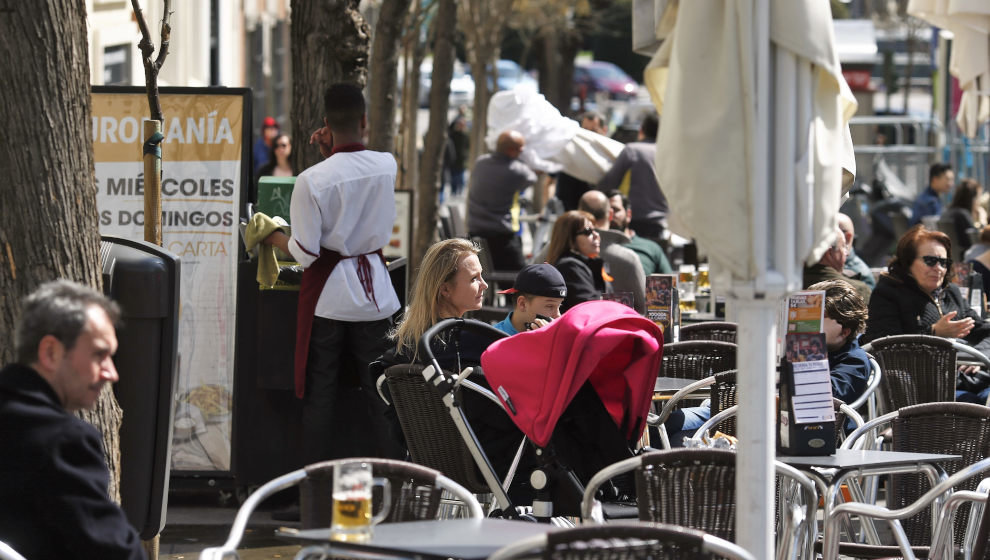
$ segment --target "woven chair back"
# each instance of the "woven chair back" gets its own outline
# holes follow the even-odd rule
[[[717,341],[695,340],[664,344],[663,356],[659,375],[663,377],[698,380],[718,373],[736,368],[737,344]]]
[[[574,560],[703,560],[722,558],[705,551],[703,543],[703,533],[696,531],[685,531],[681,528],[663,528],[649,525],[608,524],[595,526],[582,526],[567,530],[547,533],[547,545],[542,557],[547,558]]]
[[[443,491],[436,484],[437,471],[418,465],[384,459],[367,459],[372,465],[373,476],[389,480],[391,504],[390,512],[383,522],[395,522],[436,519]],[[334,465],[341,460],[318,463],[307,467],[307,478],[299,483],[300,501],[300,520],[303,529],[325,528],[330,526],[332,519],[332,502],[328,497],[332,495]],[[373,493],[373,511],[378,512],[382,502],[382,493],[377,487]]]
[[[733,322],[715,321],[707,321],[705,322],[688,324],[681,327],[679,334],[679,341],[700,340],[711,340],[724,342],[737,343],[737,324]]]
[[[881,367],[883,374],[878,390],[878,407],[881,414],[892,412],[908,406],[925,403],[955,401],[956,351],[948,340],[940,337],[921,335],[896,335],[871,341],[871,352]]]
[[[715,379],[710,391],[711,401],[711,416],[714,416],[722,411],[738,404],[737,392],[738,388],[737,383],[737,374],[738,370],[733,369],[715,374]],[[737,430],[737,423],[734,415],[719,424],[718,430],[728,435],[736,436]]]
[[[701,530],[718,537],[731,541],[735,540],[736,491],[735,482],[735,453],[728,450],[700,448],[683,448],[645,455],[635,475],[640,520],[678,525]]]
[[[405,438],[412,462],[432,468],[437,470],[474,493],[487,493],[491,491],[479,472],[469,451],[441,399],[432,387],[428,386],[422,375],[423,366],[418,364],[389,366],[385,371],[386,381],[395,410]]]
[[[990,407],[966,403],[930,403],[902,408],[891,423],[892,433],[892,450],[897,451],[961,455],[962,459],[958,461],[945,461],[938,463],[949,476],[965,467],[990,456]],[[889,492],[887,507],[891,509],[903,507],[914,502],[931,487],[923,474],[903,475],[892,475],[888,486]],[[931,514],[927,510],[917,516],[903,521],[903,526],[910,542],[915,545],[929,545],[931,532]],[[970,504],[964,504],[959,510],[954,525],[954,540],[957,545],[961,545],[969,514]],[[974,490],[983,476],[976,476],[957,486],[955,490]]]

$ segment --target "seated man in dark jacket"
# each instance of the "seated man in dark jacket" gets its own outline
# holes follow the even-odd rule
[[[114,323],[120,317],[117,305],[91,289],[64,280],[44,284],[23,302],[16,337],[16,362],[0,370],[0,439],[5,447],[0,459],[0,539],[29,559],[65,558],[144,559],[145,555],[138,535],[118,505],[108,497],[109,475],[98,430],[72,414],[75,410],[92,409],[105,385],[116,382],[118,377],[112,357],[117,348]]]

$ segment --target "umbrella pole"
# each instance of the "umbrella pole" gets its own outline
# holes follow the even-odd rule
[[[776,324],[779,298],[762,299],[743,298],[735,300],[739,329],[738,363],[739,367],[738,400],[741,404],[737,418],[739,442],[737,449],[736,490],[737,496],[736,529],[737,543],[758,558],[773,558],[774,472],[775,441],[773,413],[775,409],[775,366]]]
[[[752,281],[733,286],[732,297],[737,298],[739,323],[738,384],[740,406],[737,420],[739,443],[737,450],[736,491],[737,499],[736,542],[756,558],[768,559],[775,557],[773,533],[774,497],[773,491],[775,444],[772,415],[775,391],[774,374],[777,306],[784,289],[783,280],[772,268],[776,252],[771,249],[777,236],[787,234],[777,229],[772,210],[771,128],[774,109],[771,100],[770,0],[754,0],[751,10],[753,73],[751,84],[755,97],[747,100],[754,108],[755,122],[751,123],[749,178],[754,274]]]

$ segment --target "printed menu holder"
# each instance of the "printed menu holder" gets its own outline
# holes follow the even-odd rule
[[[602,299],[606,301],[614,301],[635,309],[634,300],[634,294],[631,292],[614,292],[610,293],[602,293]]]
[[[836,437],[832,391],[825,333],[795,333],[785,336],[786,353],[781,361],[778,438],[778,446],[780,453],[787,455],[814,456],[834,454]]]
[[[670,342],[676,340],[676,332],[679,326],[678,299],[677,285],[678,277],[674,274],[651,274],[646,279],[646,317],[661,327],[664,334],[664,342]]]

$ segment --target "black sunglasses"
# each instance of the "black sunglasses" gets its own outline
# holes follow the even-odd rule
[[[575,233],[575,237],[578,236],[582,235],[586,236],[590,236],[595,232],[595,228],[587,228],[580,230]]]
[[[934,267],[937,265],[941,265],[944,269],[948,270],[952,264],[952,260],[948,258],[943,258],[935,256],[920,256],[921,259],[927,267]]]

